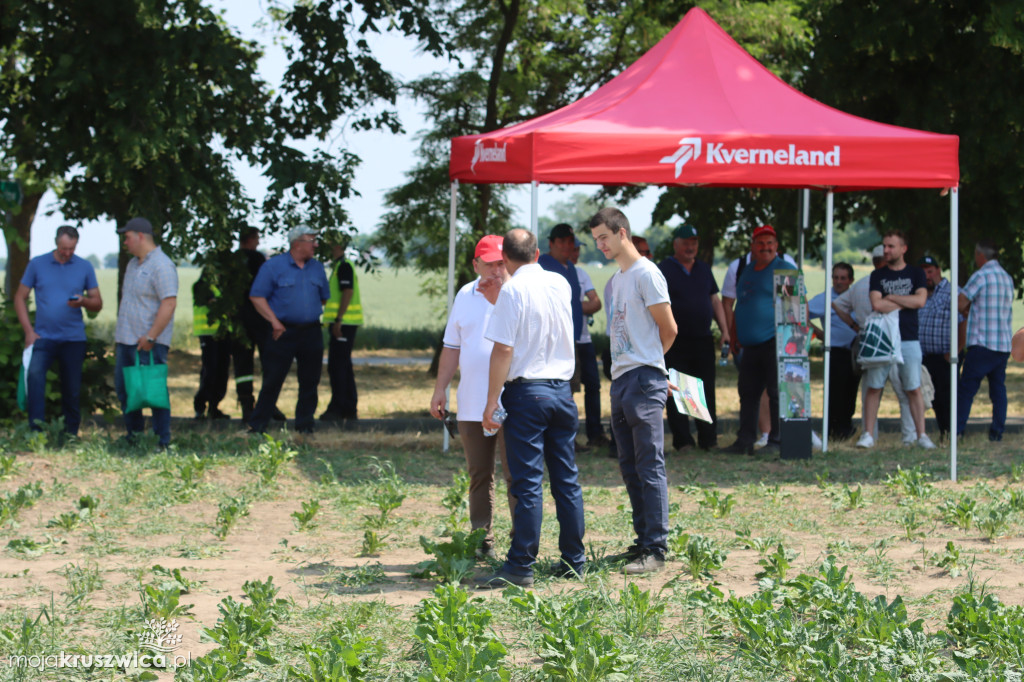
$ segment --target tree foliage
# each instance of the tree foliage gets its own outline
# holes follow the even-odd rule
[[[349,226],[342,202],[349,197],[358,158],[344,150],[334,151],[324,144],[307,153],[298,149],[303,139],[325,141],[340,118],[354,127],[399,129],[393,107],[397,86],[371,54],[364,34],[394,27],[422,40],[427,49],[440,52],[442,43],[425,8],[412,0],[305,1],[273,12],[285,32],[284,40],[291,62],[278,90],[257,76],[259,45],[240,39],[203,0],[11,0],[3,4],[0,49],[3,65],[0,96],[6,107],[0,114],[0,150],[6,162],[28,174],[57,184],[62,213],[72,220],[110,218],[121,224],[131,215],[145,215],[162,229],[165,248],[175,255],[194,254],[203,246],[228,246],[239,221],[258,213],[270,231],[282,231],[301,221],[323,229]],[[260,168],[269,181],[268,193],[260,200],[247,196],[234,170],[236,163]]]
[[[806,90],[811,96],[851,113],[887,123],[960,136],[961,182],[959,260],[970,264],[974,243],[981,238],[993,238],[1004,247],[1000,261],[1019,285],[1024,284],[1024,265],[1019,247],[1024,229],[1024,61],[1024,8],[1018,0],[971,3],[948,0],[847,3],[833,0],[806,0],[806,16],[815,29],[815,49],[807,67]],[[841,197],[852,218],[869,214],[882,228],[900,228],[909,234],[912,259],[930,253],[947,265],[949,260],[949,202],[933,190],[893,190]]]

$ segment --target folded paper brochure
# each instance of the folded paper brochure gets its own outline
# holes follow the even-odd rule
[[[669,382],[678,387],[679,390],[672,393],[677,410],[681,413],[707,422],[712,423],[711,417],[705,396],[703,380],[669,368]]]

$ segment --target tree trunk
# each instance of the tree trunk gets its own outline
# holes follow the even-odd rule
[[[4,227],[4,232],[8,255],[4,286],[5,295],[7,299],[12,298],[26,269],[29,260],[31,239],[31,229],[43,192],[25,194],[22,199],[19,212],[12,215],[8,225]]]

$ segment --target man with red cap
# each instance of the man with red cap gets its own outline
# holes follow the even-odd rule
[[[761,451],[778,453],[780,445],[779,436],[779,405],[776,348],[776,333],[774,297],[774,270],[779,269],[792,269],[791,265],[778,256],[778,242],[774,228],[768,224],[754,229],[751,251],[752,257],[751,266],[744,269],[737,282],[735,320],[737,341],[743,349],[739,367],[740,423],[737,440],[723,451],[734,454],[752,454],[757,437],[757,425],[761,393],[767,390],[769,400],[770,430],[767,444]]]
[[[469,491],[469,512],[472,529],[487,528],[487,534],[478,555],[494,558],[492,523],[494,489],[495,451],[500,454],[507,489],[511,491],[511,481],[505,454],[503,429],[490,438],[483,433],[482,419],[487,396],[490,358],[494,343],[483,337],[500,289],[508,277],[502,254],[503,236],[487,235],[480,239],[475,248],[473,266],[478,278],[462,287],[455,297],[445,331],[434,391],[430,404],[430,412],[436,418],[444,420],[449,417],[446,390],[454,377],[456,370],[460,370],[460,380],[457,392],[458,432],[463,445],[470,482]],[[514,498],[509,494],[510,509],[514,508]]]

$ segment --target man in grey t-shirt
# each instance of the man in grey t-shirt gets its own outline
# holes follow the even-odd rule
[[[641,574],[659,571],[663,568],[668,536],[668,496],[665,466],[663,412],[668,395],[668,385],[664,357],[677,335],[677,326],[672,315],[666,279],[655,264],[640,255],[631,239],[628,218],[617,208],[604,208],[589,221],[591,231],[599,249],[619,266],[612,289],[609,331],[612,362],[611,420],[621,472],[631,501],[636,542],[619,557],[630,560],[623,570],[628,574]]]
[[[134,256],[126,268],[115,331],[115,388],[123,411],[128,401],[123,375],[123,367],[136,365],[136,357],[143,364],[166,364],[173,331],[173,322],[178,285],[177,271],[173,263],[154,242],[153,227],[147,219],[139,217],[130,220],[116,232],[123,235],[124,248]],[[158,435],[160,448],[166,448],[170,441],[170,409],[152,408],[153,431]],[[129,441],[144,429],[144,421],[141,410],[124,413],[124,419]]]

